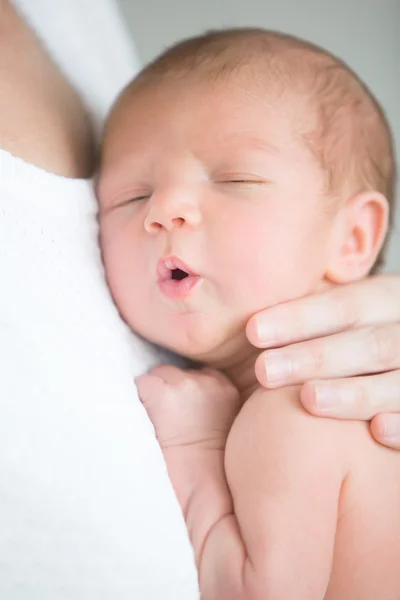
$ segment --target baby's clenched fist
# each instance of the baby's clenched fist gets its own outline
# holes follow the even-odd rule
[[[240,408],[240,398],[239,393],[233,385],[222,373],[209,369],[183,371],[177,367],[169,366],[162,366],[154,368],[150,373],[137,378],[136,383],[140,398],[155,428],[158,440],[163,450],[173,447],[193,445],[207,449],[223,449],[231,426]]]

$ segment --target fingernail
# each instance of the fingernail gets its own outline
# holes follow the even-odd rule
[[[318,385],[314,385],[315,396],[316,402],[316,409],[323,411],[328,411],[333,408],[337,406],[339,398],[336,390],[333,386],[319,383]]]
[[[400,419],[397,417],[385,417],[383,424],[383,437],[389,440],[396,440],[400,439]]]
[[[282,354],[274,353],[273,354],[270,353],[266,356],[265,360],[266,378],[269,383],[277,384],[285,381],[286,378],[291,375],[292,371],[292,363],[287,357]]]
[[[260,343],[266,346],[271,346],[278,342],[277,333],[275,324],[271,322],[267,322],[266,318],[258,317],[256,319],[256,326],[258,339]]]

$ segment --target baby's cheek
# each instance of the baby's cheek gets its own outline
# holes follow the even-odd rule
[[[242,297],[242,302],[246,303],[250,311],[255,312],[266,307],[301,296],[311,291],[323,275],[323,250],[317,240],[312,237],[302,236],[286,227],[281,229],[277,228],[258,231],[255,229],[246,242],[241,245],[240,251],[241,275],[242,285],[239,290]]]
[[[126,235],[119,233],[113,228],[104,227],[100,226],[100,243],[103,263],[107,282],[114,300],[119,310],[126,321],[129,322],[132,313],[136,313],[137,305],[136,297],[138,289],[137,282],[142,280],[140,273],[140,261],[137,260],[137,250]]]
[[[102,255],[106,278],[109,287],[114,300],[121,313],[123,313],[128,302],[129,290],[129,282],[125,276],[124,278],[124,272],[126,272],[125,263],[125,257],[123,252],[115,245],[104,243],[102,246]]]

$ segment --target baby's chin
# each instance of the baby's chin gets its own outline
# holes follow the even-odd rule
[[[190,360],[203,363],[212,366],[219,366],[227,362],[239,352],[246,343],[245,328],[242,326],[230,327],[229,329],[218,326],[207,325],[203,322],[200,326],[196,326],[193,322],[190,327],[168,328],[169,330],[153,332],[147,331],[138,331],[143,337],[156,344]]]

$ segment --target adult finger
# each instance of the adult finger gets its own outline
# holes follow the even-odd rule
[[[380,443],[393,449],[400,450],[400,414],[378,414],[371,422],[370,427],[373,437]]]
[[[353,328],[398,322],[400,321],[400,275],[381,275],[343,286],[337,286],[326,291],[274,306],[253,316],[247,324],[247,335],[250,342],[255,346],[261,348],[268,348],[284,346],[296,342],[323,336]]]
[[[284,385],[301,383],[313,379],[327,379],[340,378],[389,371],[400,368],[400,322],[395,324],[367,327],[354,331],[347,331],[329,336],[298,343],[281,348],[264,352],[256,359],[256,375],[262,385],[268,388],[274,388]]]
[[[301,401],[305,408],[311,413],[318,416],[339,418],[344,419],[370,420],[380,413],[400,413],[400,370],[368,376],[331,380],[320,380],[307,382],[301,389],[300,394]]]

